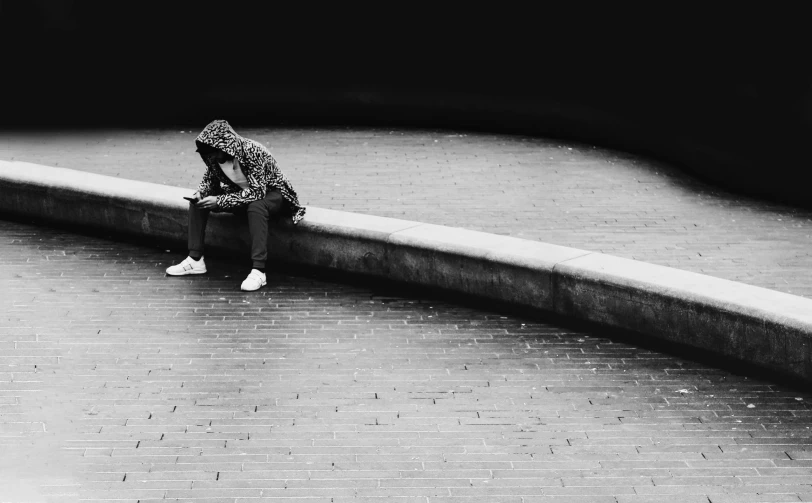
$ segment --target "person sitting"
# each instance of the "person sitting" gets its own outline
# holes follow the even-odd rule
[[[254,291],[267,284],[266,271],[269,218],[274,215],[289,216],[295,225],[304,217],[305,208],[299,204],[297,194],[280,170],[275,159],[265,147],[256,141],[240,137],[225,120],[215,120],[206,126],[196,139],[197,150],[206,166],[206,170],[189,206],[188,221],[188,257],[178,264],[167,267],[166,274],[174,276],[207,273],[204,258],[204,241],[206,224],[210,212],[247,213],[251,247],[252,270],[240,286],[243,291]]]

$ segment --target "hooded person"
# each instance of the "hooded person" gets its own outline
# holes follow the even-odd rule
[[[180,263],[167,268],[166,273],[174,276],[207,273],[203,255],[205,230],[209,213],[222,211],[247,214],[251,246],[252,269],[240,288],[246,291],[256,290],[267,284],[265,270],[267,257],[268,223],[271,216],[288,216],[295,225],[302,219],[306,209],[299,204],[296,192],[279,169],[276,160],[264,146],[257,142],[239,136],[225,120],[214,120],[196,138],[197,151],[206,165],[206,171],[189,205],[188,247],[190,255]]]

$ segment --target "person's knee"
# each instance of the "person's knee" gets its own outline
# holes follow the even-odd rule
[[[247,212],[250,214],[266,216],[265,217],[278,213],[281,209],[284,203],[284,197],[277,191],[273,191],[260,200],[254,201],[247,205]]]
[[[268,217],[269,213],[268,209],[263,200],[258,200],[252,202],[248,204],[246,208],[246,212],[250,215]]]
[[[268,209],[269,214],[274,214],[278,213],[281,209],[285,201],[281,193],[277,191],[274,191],[268,194],[264,200]]]

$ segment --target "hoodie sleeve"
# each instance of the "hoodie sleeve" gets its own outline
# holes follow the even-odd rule
[[[211,168],[207,166],[207,168],[205,172],[202,180],[198,186],[197,191],[201,198],[206,197],[210,195],[216,195],[220,193],[219,187],[219,183],[216,179],[212,174]]]

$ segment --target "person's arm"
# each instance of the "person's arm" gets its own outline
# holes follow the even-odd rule
[[[197,191],[197,195],[201,200],[210,195],[218,195],[220,191],[219,188],[219,183],[212,175],[211,168],[207,167],[202,180],[198,186]]]

